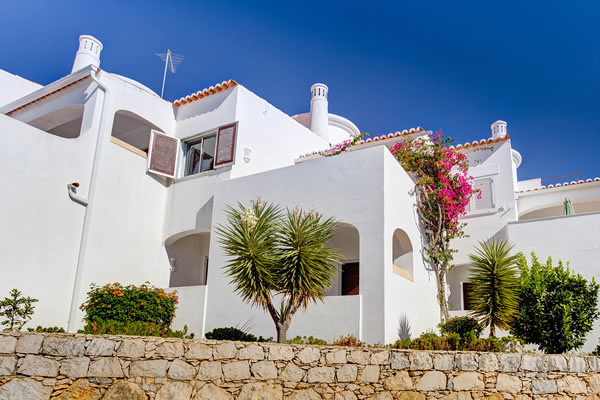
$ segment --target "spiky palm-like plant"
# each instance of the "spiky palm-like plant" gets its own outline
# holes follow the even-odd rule
[[[279,207],[255,200],[248,208],[239,203],[238,208],[227,207],[227,225],[218,227],[219,241],[230,261],[225,267],[227,275],[231,277],[235,290],[243,300],[266,310],[270,315],[276,327],[278,342],[284,342],[293,316],[298,310],[324,298],[324,290],[331,287],[337,269],[334,264],[340,261],[336,250],[325,247],[338,224],[333,218],[325,218],[316,212],[305,212],[300,209],[292,210],[282,213]],[[273,296],[282,298],[278,308],[274,305]]]
[[[496,328],[509,329],[511,323],[518,311],[519,291],[518,268],[517,269],[518,255],[509,255],[513,247],[505,241],[492,240],[488,242],[479,242],[479,248],[476,248],[475,253],[469,255],[472,265],[470,271],[470,281],[473,285],[472,302],[472,308],[471,315],[477,318],[483,327],[490,326],[490,336],[494,336]]]

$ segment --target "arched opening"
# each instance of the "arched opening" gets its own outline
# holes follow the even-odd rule
[[[210,233],[206,232],[202,233],[193,233],[181,236],[178,235],[167,241],[165,245],[169,260],[171,270],[169,287],[193,286],[206,285],[208,272],[209,259],[208,257],[209,253]]]
[[[84,106],[81,104],[74,104],[59,109],[46,114],[31,121],[27,124],[54,135],[69,139],[78,138],[80,134],[83,117]]]
[[[147,153],[148,151],[150,139],[150,134],[152,129],[162,132],[162,130],[155,125],[134,113],[124,110],[120,110],[115,113],[111,136],[117,139],[116,144],[125,144]]]
[[[410,239],[404,230],[398,228],[394,232],[392,240],[392,250],[393,272],[408,279],[413,280],[413,248]]]
[[[342,261],[338,266],[339,268],[336,278],[332,287],[325,292],[326,296],[357,295],[360,293],[360,255],[359,251],[360,245],[359,231],[353,225],[342,223],[336,230],[332,239],[328,242],[327,246],[336,249],[340,253]]]

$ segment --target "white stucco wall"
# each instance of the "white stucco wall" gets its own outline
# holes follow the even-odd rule
[[[5,105],[34,91],[42,87],[40,84],[33,82],[4,70],[0,69],[0,106]]]

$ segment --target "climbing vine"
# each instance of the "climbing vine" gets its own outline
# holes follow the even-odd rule
[[[451,240],[465,236],[464,229],[465,225],[459,219],[465,212],[473,193],[472,178],[468,173],[469,164],[466,156],[449,146],[453,139],[443,137],[442,132],[437,132],[425,138],[408,139],[397,143],[390,150],[406,171],[416,179],[416,191],[417,211],[425,238],[425,250],[426,260],[436,277],[441,320],[445,320],[449,317],[446,288],[446,274],[452,266],[453,254],[457,251],[450,246]]]

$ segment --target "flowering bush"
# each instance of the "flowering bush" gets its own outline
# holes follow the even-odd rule
[[[369,134],[364,132],[358,134],[352,135],[351,138],[347,139],[340,143],[334,145],[327,149],[306,154],[301,157],[307,156],[320,155],[328,157],[332,156],[337,155],[346,151],[351,147],[359,142],[359,141]]]
[[[465,316],[463,317],[457,317],[451,318],[442,323],[439,324],[439,327],[442,333],[443,334],[447,334],[454,333],[458,334],[462,338],[466,338],[472,331],[478,339],[482,331],[482,328],[476,320],[471,317]]]
[[[445,278],[452,261],[455,250],[450,247],[450,240],[464,236],[464,224],[458,220],[464,213],[473,193],[472,184],[472,178],[468,173],[468,161],[465,155],[448,146],[452,139],[445,139],[440,131],[425,138],[408,139],[397,143],[390,150],[406,171],[416,179],[417,210],[421,226],[426,238],[425,251],[428,263],[436,274],[438,290],[438,301],[440,305],[440,312],[442,320],[448,319],[448,309]]]
[[[143,284],[139,286],[132,285],[124,286],[118,283],[101,286],[91,285],[87,300],[80,308],[86,313],[85,320],[88,325],[100,321],[108,321],[129,322],[136,321],[147,322],[168,328],[174,318],[176,305],[179,301],[175,292],[168,292],[148,284]]]

